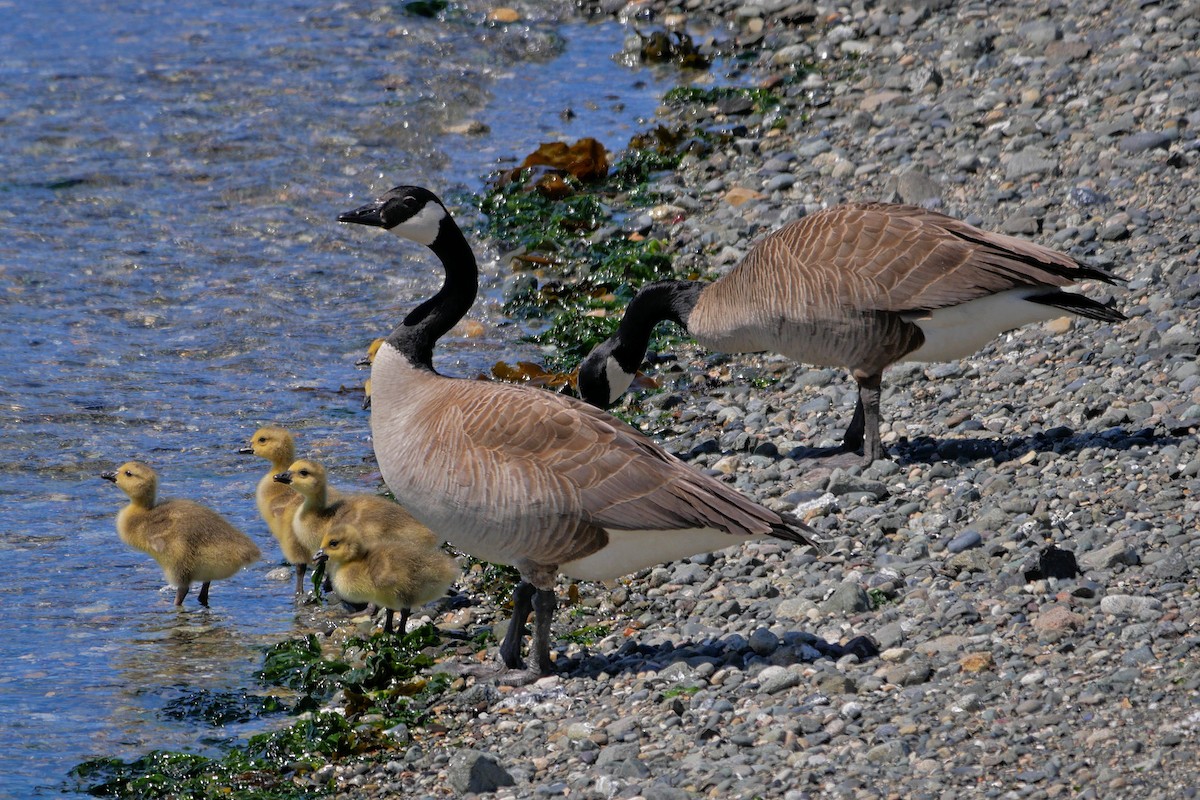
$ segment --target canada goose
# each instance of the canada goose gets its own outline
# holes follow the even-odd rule
[[[181,499],[157,500],[157,474],[145,463],[130,461],[115,471],[101,473],[101,477],[113,482],[129,496],[131,502],[117,515],[117,531],[123,542],[152,556],[161,567],[169,583],[177,589],[174,605],[181,606],[192,582],[202,582],[198,603],[207,607],[210,581],[228,578],[260,557],[259,547],[218,513],[193,501]]]
[[[271,466],[267,474],[259,480],[256,490],[256,503],[260,514],[278,543],[286,560],[295,567],[295,592],[298,596],[304,592],[303,580],[308,563],[312,558],[314,551],[306,546],[297,538],[293,529],[293,518],[296,510],[302,502],[302,497],[288,486],[274,480],[274,475],[286,470],[295,459],[294,439],[288,431],[280,427],[268,426],[256,431],[251,438],[249,445],[238,450],[242,454],[253,454],[268,460]]]
[[[366,356],[356,362],[356,366],[370,366],[379,348],[384,340],[382,336],[373,340],[368,347]],[[365,411],[370,408],[371,401],[370,397],[371,391],[371,382],[369,376],[364,382],[363,390],[364,396],[362,407]]]
[[[576,399],[528,387],[440,376],[432,367],[433,345],[472,307],[479,277],[472,249],[440,200],[424,187],[399,186],[371,203],[339,216],[340,221],[377,226],[431,248],[445,268],[445,282],[437,294],[417,307],[386,339],[373,360],[371,425],[375,454],[386,483],[410,512],[439,536],[481,559],[516,566],[523,577],[513,595],[514,614],[499,652],[508,667],[520,667],[525,619],[535,610],[534,650],[540,672],[550,672],[549,632],[556,602],[554,588],[557,573],[586,580],[611,579],[656,564],[765,537],[804,543],[810,530],[795,518],[785,518],[691,468],[624,423]]]
[[[430,530],[421,524],[400,504],[375,494],[332,492],[328,484],[327,472],[322,464],[311,460],[301,459],[293,463],[283,472],[274,476],[275,481],[288,485],[303,498],[293,515],[293,526],[297,539],[315,554],[328,534],[336,528],[352,528],[368,539],[408,539],[430,548],[439,542]]]
[[[371,603],[386,609],[385,633],[393,633],[393,611],[400,610],[399,632],[403,635],[412,608],[420,606],[442,595],[459,574],[457,562],[442,551],[434,538],[402,537],[387,539],[370,538],[354,525],[341,524],[334,526],[325,536],[315,556],[317,560],[327,559],[336,565],[332,579],[333,589],[345,600],[357,603]]]
[[[596,405],[607,408],[626,391],[644,358],[653,326],[666,319],[682,326],[704,347],[723,352],[777,352],[804,364],[848,367],[859,386],[857,406],[839,452],[853,453],[861,447],[866,463],[885,456],[880,439],[880,388],[883,371],[897,361],[943,361],[964,358],[1004,331],[1069,313],[1105,322],[1123,321],[1121,312],[1085,296],[1061,290],[1085,278],[1114,284],[1118,277],[1045,247],[1006,235],[987,232],[947,216],[913,206],[868,203],[842,205],[790,223],[760,239],[733,270],[716,281],[661,281],[643,287],[629,304],[616,333],[581,362],[578,379],[581,397]]]

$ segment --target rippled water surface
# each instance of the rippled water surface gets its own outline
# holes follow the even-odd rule
[[[69,767],[96,755],[136,756],[158,746],[201,750],[262,723],[214,729],[166,713],[171,703],[193,691],[251,688],[265,646],[300,632],[286,583],[268,579],[279,553],[253,509],[253,486],[267,464],[236,452],[257,425],[276,421],[295,430],[301,450],[326,460],[341,484],[368,489],[377,485],[354,360],[440,279],[436,261],[380,232],[337,225],[336,215],[397,182],[424,183],[446,195],[475,190],[500,159],[524,156],[542,140],[593,135],[619,150],[652,112],[663,85],[612,61],[623,32],[613,24],[492,28],[463,14],[439,21],[404,16],[400,4],[261,2],[0,3],[0,397],[0,493],[5,523],[0,534],[0,711],[0,797],[56,796]],[[162,494],[191,496],[217,508],[260,542],[265,560],[212,590],[212,609],[175,611],[154,563],[118,542],[113,520],[125,497],[97,475],[132,457],[150,461],[160,472]],[[486,296],[471,315],[486,324],[482,337],[446,341],[439,363],[443,371],[468,376],[521,352],[515,333],[498,314],[496,262],[484,257]],[[442,132],[471,118],[489,125],[489,134],[466,137]]]

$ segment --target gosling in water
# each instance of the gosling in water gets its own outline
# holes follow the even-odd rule
[[[315,557],[319,560],[327,559],[335,565],[332,580],[334,589],[339,596],[350,602],[371,603],[386,609],[385,632],[393,633],[393,611],[400,610],[399,633],[404,634],[412,608],[420,606],[442,595],[459,574],[458,563],[438,547],[418,538],[401,537],[384,540],[369,538],[352,525],[335,526],[327,533]]]
[[[295,567],[295,594],[304,594],[304,574],[315,550],[307,546],[296,536],[293,526],[295,512],[301,504],[303,498],[288,486],[274,480],[275,475],[287,470],[295,459],[295,444],[290,432],[280,427],[268,426],[255,431],[248,445],[238,451],[243,454],[252,454],[268,460],[272,467],[257,483],[256,502],[259,512],[271,533],[278,542],[285,559]]]
[[[144,463],[132,461],[124,464],[116,471],[102,473],[101,477],[113,482],[129,496],[131,502],[117,515],[117,531],[123,543],[150,555],[157,561],[169,583],[176,588],[175,606],[181,606],[193,582],[200,582],[199,604],[207,607],[210,581],[228,578],[260,557],[260,550],[253,542],[218,513],[193,501],[181,499],[157,500],[157,476],[154,470]]]

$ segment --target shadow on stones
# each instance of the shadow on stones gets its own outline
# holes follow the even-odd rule
[[[998,464],[1018,459],[1031,452],[1069,454],[1092,448],[1123,451],[1141,447],[1161,447],[1178,443],[1181,439],[1172,432],[1148,428],[1131,431],[1118,427],[1096,432],[1077,432],[1065,427],[1058,427],[1031,435],[1012,438],[948,437],[925,436],[902,440],[887,447],[888,455],[899,464],[926,464],[950,461],[962,463],[973,463],[988,459]],[[786,456],[794,460],[810,462],[815,466],[822,466],[822,460],[843,458],[844,453],[837,448],[803,447],[788,452]],[[831,462],[829,466],[841,466]]]
[[[984,438],[952,438],[920,437],[892,445],[889,451],[898,463],[931,463],[944,461],[973,462],[989,459],[998,464],[1018,459],[1031,452],[1063,455],[1075,453],[1090,448],[1124,451],[1145,447],[1162,447],[1179,442],[1179,437],[1150,427],[1131,431],[1117,427],[1097,432],[1077,432],[1065,427],[1058,427],[1030,435],[1006,439]]]
[[[811,633],[790,631],[782,635],[777,648],[765,655],[754,650],[747,639],[739,634],[697,642],[649,644],[630,638],[615,652],[607,654],[594,654],[559,661],[559,673],[573,677],[598,677],[602,672],[610,675],[644,672],[660,672],[676,664],[685,664],[693,669],[707,662],[718,668],[745,669],[756,659],[771,665],[786,666],[799,663],[809,663],[824,658],[836,660],[851,653],[863,661],[878,656],[879,650],[874,641],[866,636],[853,637],[844,644],[829,642]]]

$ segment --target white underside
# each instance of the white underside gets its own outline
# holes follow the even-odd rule
[[[904,356],[901,361],[935,362],[959,360],[976,352],[992,339],[1000,334],[1027,324],[1051,320],[1066,315],[1062,310],[1043,304],[1027,301],[1026,297],[1046,290],[1022,287],[931,312],[926,315],[913,317],[908,320],[921,328],[926,340],[922,347]]]
[[[608,531],[609,543],[600,551],[584,558],[559,565],[559,571],[568,577],[585,580],[610,580],[648,567],[670,562],[701,553],[712,552],[740,544],[752,537],[739,536],[712,529],[695,529],[675,531]]]

